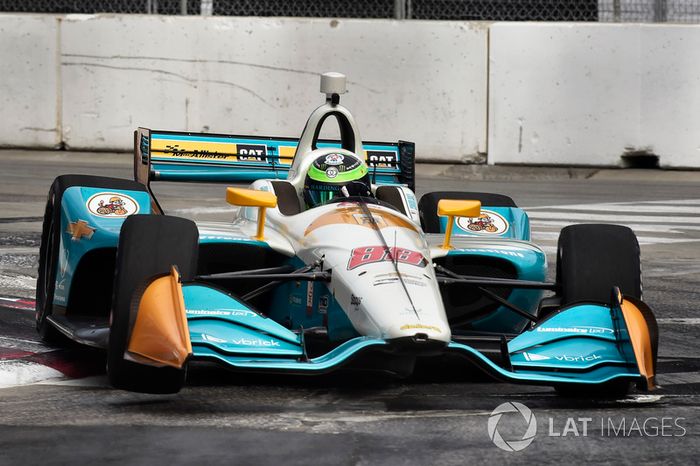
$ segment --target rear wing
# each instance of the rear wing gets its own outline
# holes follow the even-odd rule
[[[295,138],[242,136],[165,131],[158,131],[139,127],[134,134],[134,172],[136,181],[148,186],[151,181],[220,182],[251,182],[261,178],[286,179],[299,141]],[[396,143],[376,142],[363,142],[364,153],[371,175],[377,184],[406,184],[411,190],[415,190],[415,143],[400,141]],[[318,140],[318,147],[341,147],[340,141],[332,140]]]

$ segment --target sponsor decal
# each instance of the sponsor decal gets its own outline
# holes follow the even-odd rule
[[[342,154],[336,153],[330,153],[332,154],[328,154],[325,158],[325,164],[332,166],[342,165],[344,161],[344,157]]]
[[[206,341],[214,343],[225,343],[228,341],[227,340],[219,338],[206,334],[202,333],[201,336],[204,341]]]
[[[329,305],[329,297],[328,295],[324,295],[319,298],[319,313],[322,314],[327,314],[328,309]]]
[[[265,145],[251,144],[237,144],[236,146],[239,161],[250,161],[263,162],[267,161],[267,148]]]
[[[86,204],[87,208],[91,214],[100,217],[110,217],[121,218],[138,213],[139,209],[138,203],[131,197],[121,193],[103,192],[94,195],[90,197]]]
[[[411,192],[410,191],[407,193],[405,192],[408,205],[411,210],[417,210],[417,203],[415,195]]]
[[[350,304],[353,306],[357,307],[360,306],[363,299],[364,298],[356,296],[353,294],[351,294]]]
[[[207,310],[187,309],[186,313],[190,315],[196,315],[218,317],[216,316],[229,317],[258,317],[258,314],[252,311],[246,310],[230,309],[232,310]]]
[[[580,355],[576,356],[566,355],[554,356],[552,357],[533,353],[523,352],[523,355],[526,361],[533,362],[549,360],[554,359],[561,362],[585,362],[596,361],[602,359],[602,356],[597,354],[589,355]]]
[[[289,304],[297,306],[301,306],[303,302],[303,298],[297,295],[292,294],[290,295],[289,296]]]
[[[376,214],[372,214],[372,216],[370,216],[363,214],[356,213],[352,216],[359,225],[372,225],[372,218],[380,228],[386,227],[387,225],[385,221],[382,216]]]
[[[395,260],[397,262],[419,267],[425,267],[428,263],[422,253],[404,248],[396,247],[385,248],[384,246],[367,246],[365,247],[356,248],[351,251],[351,257],[347,266],[347,270],[352,270],[359,267],[373,263]]]
[[[462,248],[457,251],[466,252],[471,252],[486,253],[497,254],[506,256],[523,258],[526,256],[519,252],[499,249],[481,248]]]
[[[95,231],[95,228],[89,226],[87,222],[83,220],[78,220],[78,221],[70,223],[67,228],[67,232],[71,235],[72,240],[79,240],[83,238],[91,239]],[[62,270],[61,275],[65,275],[65,270]]]
[[[372,166],[376,166],[378,168],[391,168],[397,166],[397,156],[396,152],[390,151],[368,150],[366,158],[368,165]]]
[[[264,339],[256,338],[252,339],[246,338],[241,338],[239,339],[232,339],[231,342],[237,345],[250,346],[258,346],[275,347],[279,347],[280,345],[278,341],[271,339]]]
[[[234,146],[231,144],[208,144],[202,143],[202,146],[188,147],[183,147],[179,144],[170,144],[165,146],[162,152],[158,157],[205,160],[235,160],[235,156],[226,152],[227,150],[231,150]],[[201,147],[210,147],[219,149],[218,146],[222,146],[222,154],[217,150],[202,149]]]
[[[148,162],[149,154],[150,138],[144,134],[141,134],[140,142],[141,158],[142,164],[147,164]]]
[[[509,228],[509,224],[504,217],[494,211],[486,210],[482,210],[479,217],[458,217],[456,221],[458,226],[463,230],[478,234],[487,235],[501,235],[507,232]]]
[[[425,330],[429,330],[440,333],[441,331],[440,327],[426,325],[422,324],[407,324],[400,327],[400,330],[417,330],[421,329]]]
[[[306,302],[306,312],[307,316],[311,316],[313,311],[314,286],[313,282],[309,281],[308,283],[307,281]]]
[[[334,178],[338,175],[338,170],[337,168],[332,166],[327,169],[326,172],[325,172],[328,177],[329,178],[333,179]]]
[[[559,361],[572,362],[588,362],[602,359],[602,357],[596,354],[585,356],[582,355],[576,356],[563,355],[554,357]]]
[[[376,287],[376,286],[380,286],[395,283],[397,283],[399,279],[398,275],[395,272],[391,273],[375,275],[375,280],[372,285]],[[402,273],[401,276],[405,284],[410,285],[416,286],[423,287],[427,286],[422,277]]]
[[[523,354],[524,358],[528,361],[540,361],[552,359],[548,356],[547,356],[531,353],[523,352]]]
[[[609,328],[586,326],[578,326],[576,327],[537,327],[535,331],[540,332],[568,333],[590,334],[605,334],[614,335],[614,330]]]

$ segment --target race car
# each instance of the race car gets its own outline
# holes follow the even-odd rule
[[[418,362],[431,364],[444,358],[463,359],[465,370],[476,367],[500,381],[552,386],[562,393],[624,394],[634,382],[640,390],[654,390],[658,334],[653,312],[643,303],[638,240],[629,228],[613,225],[576,225],[563,228],[558,242],[556,281],[548,283],[546,254],[530,241],[529,217],[506,195],[469,192],[434,192],[415,199],[415,147],[412,142],[363,142],[352,114],[339,103],[347,82],[338,72],[321,75],[321,90],[327,100],[311,114],[299,139],[160,131],[138,128],[134,135],[134,180],[78,175],[60,175],[50,189],[44,218],[36,296],[36,326],[42,337],[52,342],[67,337],[79,343],[107,350],[107,375],[113,387],[149,393],[174,393],[184,385],[189,364],[210,360],[235,371],[301,374],[320,374],[343,369],[374,371],[401,377],[410,376]],[[165,214],[151,188],[151,181],[219,182],[237,185],[226,188],[226,200],[232,207],[231,222],[198,222]],[[338,123],[340,140],[320,140],[320,130],[330,116]]]

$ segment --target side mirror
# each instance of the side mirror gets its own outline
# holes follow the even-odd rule
[[[479,217],[481,210],[481,202],[474,200],[441,199],[438,203],[438,216],[448,216],[448,221],[444,241],[442,247],[444,249],[451,249],[452,247],[450,243],[454,221],[454,217]]]
[[[254,238],[260,241],[264,241],[264,228],[266,213],[266,208],[273,208],[277,206],[277,197],[271,192],[239,188],[227,187],[226,199],[229,204],[246,207],[258,207],[259,211],[257,221],[257,233]]]

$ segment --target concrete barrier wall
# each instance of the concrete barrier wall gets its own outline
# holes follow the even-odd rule
[[[622,154],[643,153],[658,155],[661,167],[700,167],[700,63],[697,58],[700,47],[700,26],[502,23],[492,25],[490,30],[489,119],[489,163],[605,165],[622,165]]]
[[[57,146],[61,140],[59,105],[59,76],[57,72],[57,60],[59,37],[58,21],[54,17],[44,16],[0,16],[0,145],[51,148]]]
[[[461,159],[486,151],[486,103],[487,29],[465,23],[447,22],[206,17],[124,16],[64,19],[62,26],[61,56],[62,60],[64,141],[71,148],[123,149],[131,145],[131,130],[137,126],[165,129],[259,135],[299,136],[310,111],[324,101],[319,91],[319,73],[331,70],[348,74],[350,92],[341,100],[355,114],[364,140],[415,140],[422,159]]]
[[[138,126],[172,130],[289,136],[298,136],[310,111],[321,102],[317,74],[330,69],[347,73],[350,91],[342,100],[356,115],[364,140],[415,140],[419,160],[468,161],[488,152],[488,163],[618,165],[624,153],[638,151],[657,154],[663,167],[700,167],[700,63],[700,26],[545,23],[481,23],[418,21],[138,16],[84,16],[0,15],[0,62],[6,65],[0,79],[0,146],[54,147],[62,143],[73,149],[130,150],[132,130]]]

